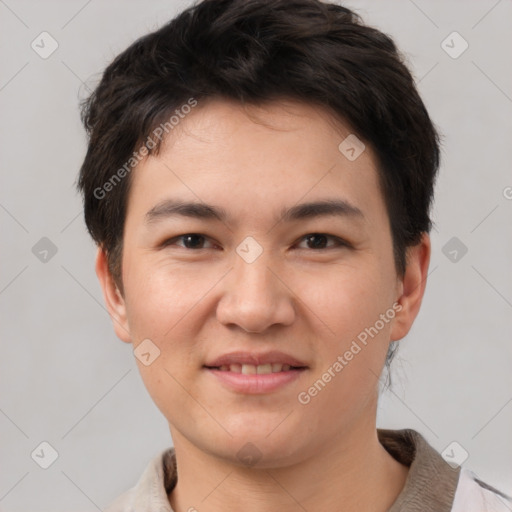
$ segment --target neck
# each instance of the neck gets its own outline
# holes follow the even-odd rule
[[[178,482],[169,497],[174,512],[217,512],[242,508],[247,512],[295,512],[299,510],[320,510],[324,512],[339,511],[342,503],[344,511],[372,512],[385,511],[390,508],[403,488],[409,469],[394,459],[379,442],[374,421],[365,425],[358,425],[310,456],[291,466],[262,469],[241,467],[201,451],[177,432],[173,432],[173,437],[178,468]]]

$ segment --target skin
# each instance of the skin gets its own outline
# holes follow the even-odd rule
[[[160,355],[149,367],[136,360],[146,388],[168,421],[175,448],[179,480],[169,499],[174,511],[214,512],[242,508],[247,512],[313,510],[333,511],[338,510],[386,511],[403,488],[409,470],[390,456],[377,439],[376,423],[378,383],[390,341],[405,337],[420,309],[430,257],[430,239],[425,233],[420,244],[408,249],[406,274],[396,275],[389,221],[377,178],[376,159],[369,145],[355,161],[349,161],[337,147],[352,131],[318,107],[292,101],[245,107],[225,100],[210,100],[195,107],[169,135],[159,155],[147,157],[133,172],[125,229],[121,294],[108,271],[105,254],[99,248],[96,269],[117,336],[135,347],[148,337],[160,350]],[[258,351],[279,350],[303,360],[309,367],[294,382],[266,395],[247,395],[224,388],[203,366],[208,360],[234,350]],[[393,319],[306,405],[299,403],[297,394],[308,389],[349,347],[359,334],[395,304],[402,306]],[[145,214],[160,202],[171,197],[225,207],[230,217],[226,222],[174,216],[147,223]],[[342,198],[361,210],[365,218],[328,216],[290,222],[278,221],[281,208],[324,198]],[[254,238],[264,251],[253,263],[247,263],[235,250],[248,235]],[[236,455],[248,441],[257,447],[261,459],[249,468]],[[346,240],[350,246],[338,246],[334,238],[321,239],[327,247],[318,249],[305,236],[312,233],[325,233]],[[191,232],[205,236],[194,245],[181,238],[164,247],[162,242]]]

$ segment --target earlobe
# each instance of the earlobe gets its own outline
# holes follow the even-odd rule
[[[401,292],[397,300],[401,307],[400,311],[396,315],[392,327],[390,341],[398,341],[407,335],[419,311],[425,291],[431,252],[430,236],[425,232],[418,244],[407,249],[407,263],[406,270],[401,283]]]
[[[127,318],[125,301],[116,284],[109,270],[106,254],[102,248],[98,246],[95,269],[101,287],[106,307],[112,320],[116,335],[124,342],[131,343],[131,338]]]

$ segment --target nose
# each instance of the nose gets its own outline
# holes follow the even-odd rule
[[[264,332],[272,326],[278,324],[282,326],[291,325],[294,321],[296,312],[294,294],[286,284],[285,278],[276,269],[280,265],[274,265],[265,250],[255,261],[249,263],[236,254],[234,267],[223,282],[224,286],[222,296],[217,306],[217,320],[226,326],[235,325],[248,332],[255,333]]]

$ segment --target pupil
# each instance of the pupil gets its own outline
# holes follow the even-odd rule
[[[313,235],[308,235],[308,242],[312,242],[311,241],[316,239],[316,242],[313,241],[310,245],[314,248],[321,248],[325,247],[325,243],[326,239],[325,235],[317,234],[311,234]],[[320,242],[317,241],[320,239]]]
[[[189,248],[197,247],[199,245],[200,247],[201,238],[203,238],[199,235],[192,234],[188,235],[184,235],[184,242],[186,247]],[[194,241],[197,242],[199,239],[199,243],[194,243]],[[192,239],[192,243],[188,243],[191,241]]]

